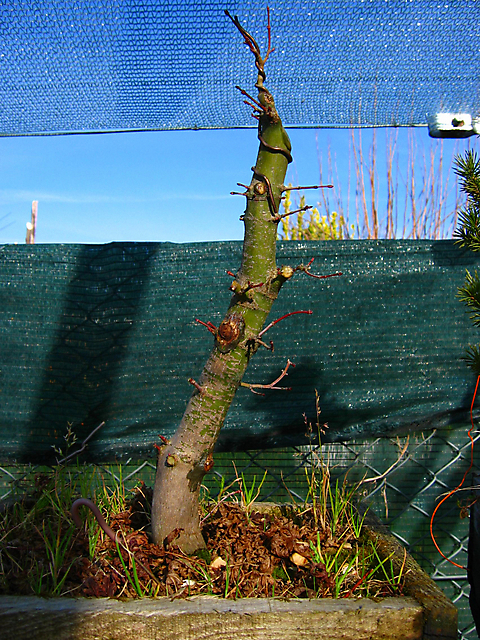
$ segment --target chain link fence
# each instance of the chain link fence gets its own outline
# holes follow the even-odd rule
[[[214,470],[205,479],[205,488],[213,497],[223,483],[227,486],[243,475],[247,483],[255,482],[258,487],[264,477],[259,499],[283,502],[288,501],[304,501],[308,493],[307,474],[324,461],[328,463],[332,478],[352,482],[361,482],[360,489],[361,498],[366,501],[445,593],[456,605],[459,611],[459,639],[465,640],[477,637],[468,603],[469,587],[465,570],[452,565],[437,552],[430,535],[430,518],[439,498],[458,486],[470,463],[472,448],[465,429],[445,429],[398,438],[378,438],[369,441],[293,447],[288,449],[262,450],[216,454]],[[469,528],[468,510],[461,507],[469,502],[469,485],[463,491],[456,493],[439,508],[434,521],[434,533],[438,544],[444,554],[459,565],[466,566]],[[98,465],[106,481],[122,482],[128,490],[141,480],[149,486],[153,485],[156,460],[152,459],[140,461],[128,460],[120,465]],[[34,475],[43,468],[24,465],[0,467],[0,501],[5,500],[26,489]],[[480,471],[478,456],[474,457],[474,470]],[[475,443],[480,437],[480,433],[473,432]]]

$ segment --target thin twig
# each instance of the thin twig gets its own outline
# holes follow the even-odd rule
[[[198,392],[201,393],[203,392],[203,387],[197,382],[192,378],[190,378],[189,377],[188,382],[193,385]]]
[[[405,445],[400,450],[397,460],[383,473],[374,477],[362,480],[360,484],[365,484],[371,482],[373,482],[384,479],[389,473],[399,465],[408,448],[409,444],[409,435],[407,438]]]
[[[258,334],[258,338],[259,338],[266,333],[269,329],[282,320],[292,315],[299,314],[306,314],[310,315],[314,313],[313,312],[312,310],[298,310],[300,311],[296,311],[290,312],[273,321]]]
[[[88,442],[99,429],[106,423],[103,421],[85,438],[81,444],[80,450],[79,449],[60,460],[56,460],[58,465],[63,464],[72,458],[78,455],[83,452],[86,448]]]
[[[307,211],[312,209],[314,207],[311,205],[306,205],[302,207],[292,211],[289,211],[285,213],[272,218],[272,221],[277,222],[286,217],[297,213]]]
[[[295,364],[288,359],[286,366],[278,378],[269,384],[253,384],[241,382],[241,386],[248,388],[254,393],[260,395],[264,395],[254,389],[266,389],[277,390],[290,391],[292,387],[276,387],[277,383],[281,381],[285,377],[290,366],[295,367]]]
[[[308,270],[302,270],[306,273],[305,274],[311,277],[318,279],[324,279],[332,277],[341,276],[343,275],[343,272],[337,272],[332,274],[324,275],[318,275],[310,273]]]
[[[217,328],[209,321],[206,323],[198,319],[195,320],[195,321],[200,324],[204,326],[213,334],[215,334],[217,330]]]
[[[341,276],[343,275],[343,272],[336,272],[332,274],[324,275],[318,275],[310,273],[310,267],[314,260],[313,257],[305,267],[302,263],[297,267],[296,267],[295,271],[302,271],[307,275],[314,278],[319,279],[324,279],[332,277]]]
[[[300,186],[295,186],[297,187],[289,186],[284,186],[281,192],[297,190],[316,189],[321,189],[326,188],[331,189],[335,188],[333,184],[328,184],[326,185],[322,185]]]

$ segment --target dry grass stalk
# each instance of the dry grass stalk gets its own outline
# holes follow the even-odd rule
[[[322,190],[316,208],[311,211],[310,216],[291,216],[290,229],[283,229],[283,239],[310,239],[300,232],[310,226],[310,231],[316,220],[323,219],[328,225],[338,226],[338,220],[344,220],[343,233],[324,234],[326,239],[348,238],[369,239],[387,238],[438,239],[452,238],[457,222],[457,212],[464,204],[456,177],[450,168],[465,141],[457,142],[430,139],[419,148],[418,138],[412,130],[408,131],[406,149],[401,149],[398,129],[372,130],[367,141],[363,129],[352,129],[350,133],[348,170],[339,173],[335,154],[329,142],[325,162],[317,144],[317,151],[320,183],[334,183],[335,190]],[[385,146],[384,153],[379,152],[383,137]]]

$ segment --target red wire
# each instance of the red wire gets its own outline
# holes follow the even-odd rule
[[[473,465],[474,442],[471,433],[474,428],[473,417],[473,408],[477,393],[480,381],[480,374],[477,378],[476,384],[470,408],[470,418],[471,426],[467,434],[471,443],[471,459],[470,464],[463,477],[459,485],[451,491],[438,503],[433,512],[430,521],[430,534],[435,547],[442,557],[453,565],[461,569],[467,569],[466,567],[451,560],[444,555],[436,541],[433,531],[433,524],[434,518],[440,506],[450,497],[461,488],[467,476]]]

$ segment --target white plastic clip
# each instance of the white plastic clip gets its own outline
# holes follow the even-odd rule
[[[427,118],[429,131],[429,135],[434,138],[465,138],[479,133],[480,127],[480,119],[473,119],[471,114],[463,113],[439,113]]]

